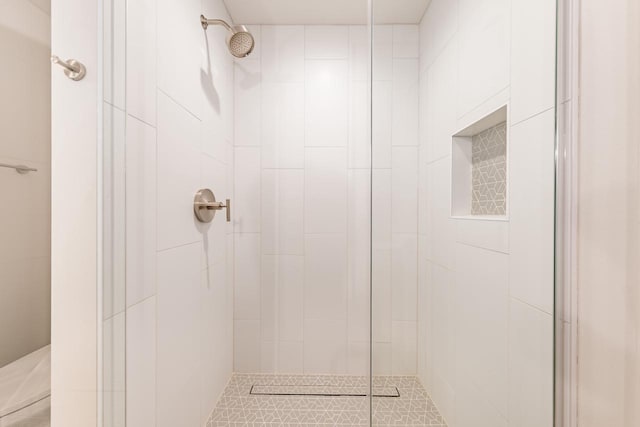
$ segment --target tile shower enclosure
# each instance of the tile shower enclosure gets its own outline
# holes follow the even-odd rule
[[[249,26],[256,39],[256,51],[245,60],[232,60],[219,33],[203,33],[193,21],[200,13],[230,19],[221,0],[131,2],[125,21],[114,7],[114,18],[127,28],[125,39],[115,38],[114,58],[106,62],[111,71],[127,75],[111,79],[106,101],[113,141],[127,168],[126,237],[126,280],[120,276],[105,308],[105,329],[111,337],[126,336],[126,349],[107,339],[105,355],[126,354],[126,372],[116,356],[107,415],[126,406],[127,426],[196,426],[206,422],[233,373],[366,374],[369,352],[369,286],[372,293],[373,370],[376,375],[416,375],[445,419],[459,424],[516,425],[551,425],[553,276],[553,207],[554,40],[546,35],[555,21],[555,2],[515,0],[459,1],[433,0],[419,25],[376,25],[372,100],[367,85],[367,34],[365,26]],[[509,221],[451,218],[451,136],[505,104],[509,102]],[[219,199],[232,198],[234,222],[227,225],[219,214],[210,226],[193,225],[193,193],[209,186]],[[372,174],[366,107],[372,102]],[[369,260],[369,226],[372,230],[372,264]]]

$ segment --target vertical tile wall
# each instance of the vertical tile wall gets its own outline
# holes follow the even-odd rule
[[[259,46],[254,54],[235,63],[235,185],[236,193],[235,234],[234,369],[241,372],[336,373],[365,374],[368,370],[369,335],[370,151],[368,65],[368,36],[365,26],[251,26]],[[382,73],[374,76],[374,154],[374,229],[379,233],[374,236],[375,296],[384,295],[374,302],[375,347],[383,350],[383,357],[374,361],[380,373],[415,373],[417,269],[418,26],[381,26],[376,35],[376,57]]]
[[[233,168],[234,66],[225,44],[225,30],[220,27],[210,27],[206,33],[199,24],[200,13],[230,20],[222,0],[190,0],[179,2],[164,0],[114,0],[105,3],[105,13],[110,20],[107,37],[113,41],[113,48],[107,51],[106,99],[108,139],[112,142],[114,198],[118,204],[114,206],[114,227],[117,232],[111,250],[116,254],[126,254],[126,259],[116,259],[114,287],[105,309],[105,317],[111,319],[105,328],[111,332],[105,341],[105,364],[112,364],[109,379],[116,391],[123,390],[126,380],[126,403],[124,393],[114,393],[110,402],[106,400],[105,425],[150,426],[198,426],[205,423],[233,370],[233,227],[220,212],[211,224],[200,224],[193,216],[193,196],[199,188],[211,188],[219,200],[233,199]]]
[[[456,1],[433,0],[420,24],[420,96],[419,201],[418,374],[450,426],[552,426],[553,380],[553,335],[554,127],[555,1],[530,2],[519,0]],[[450,218],[451,135],[509,102],[509,221],[455,220]]]

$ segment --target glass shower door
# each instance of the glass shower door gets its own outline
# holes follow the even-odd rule
[[[432,0],[390,18],[397,3],[386,0],[373,0],[372,116],[372,425],[553,426],[554,212],[555,42],[555,2]],[[399,398],[376,392],[376,388],[397,389]]]

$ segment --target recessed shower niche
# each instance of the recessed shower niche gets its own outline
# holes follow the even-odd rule
[[[452,139],[452,216],[467,218],[498,219],[506,219],[508,204],[507,141],[508,137],[507,126],[507,107],[506,105],[477,121],[455,134]]]

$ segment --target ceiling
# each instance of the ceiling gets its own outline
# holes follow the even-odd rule
[[[282,25],[295,24],[367,24],[367,6],[368,0],[224,0],[228,10],[236,24],[278,24]],[[375,24],[418,24],[431,0],[374,0]]]

